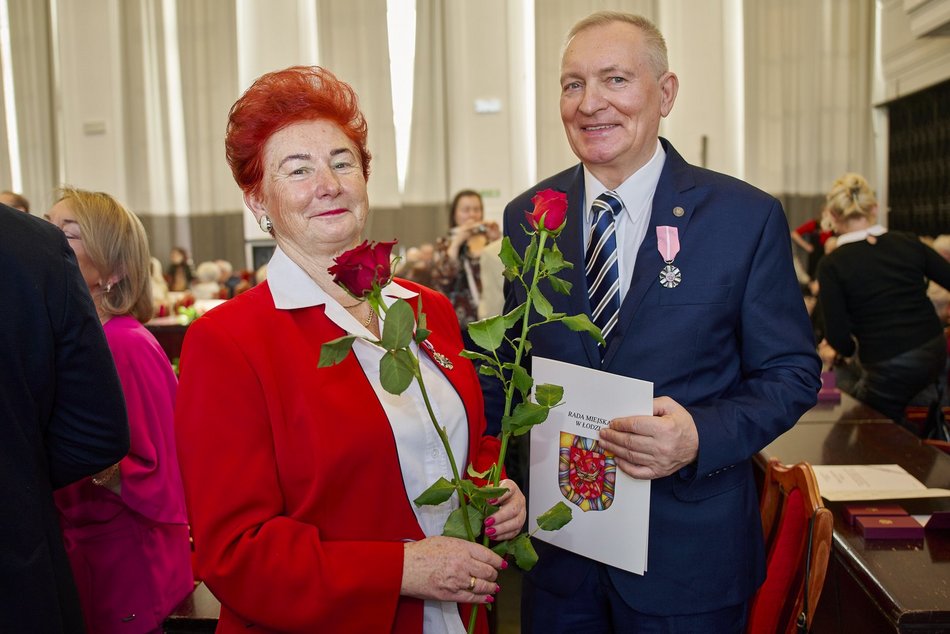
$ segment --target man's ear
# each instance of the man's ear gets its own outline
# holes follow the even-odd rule
[[[672,71],[667,71],[659,78],[660,98],[660,111],[662,117],[666,117],[671,111],[675,101],[678,91],[678,77]]]

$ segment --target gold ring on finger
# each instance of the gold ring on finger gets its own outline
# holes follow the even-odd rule
[[[474,589],[476,581],[476,577],[475,576],[471,576],[470,581],[468,588],[468,589],[471,593]]]

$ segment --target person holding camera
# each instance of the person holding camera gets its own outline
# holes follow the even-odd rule
[[[486,245],[501,238],[501,231],[496,222],[484,222],[484,207],[481,195],[473,190],[463,190],[454,195],[449,214],[450,230],[448,236],[440,239],[433,264],[432,279],[433,288],[445,294],[451,301],[458,317],[466,349],[475,349],[467,334],[467,325],[478,319],[478,308],[481,291],[480,267],[479,263],[482,252]]]

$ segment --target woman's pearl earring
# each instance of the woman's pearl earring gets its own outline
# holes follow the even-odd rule
[[[273,224],[271,220],[267,214],[263,214],[259,220],[259,225],[262,231],[266,233],[271,234],[273,230]]]

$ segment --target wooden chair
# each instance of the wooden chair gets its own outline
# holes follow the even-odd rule
[[[833,528],[832,512],[823,506],[814,474],[810,465],[806,461],[786,468],[774,457],[769,463],[765,475],[760,506],[767,557],[767,578],[752,600],[747,630],[751,634],[771,633],[788,634],[795,632],[800,614],[805,613],[806,628],[810,629],[813,616],[824,583],[830,551]],[[807,605],[805,594],[807,587]]]
[[[943,440],[930,439],[926,439],[922,441],[924,445],[929,445],[950,455],[950,442]]]

